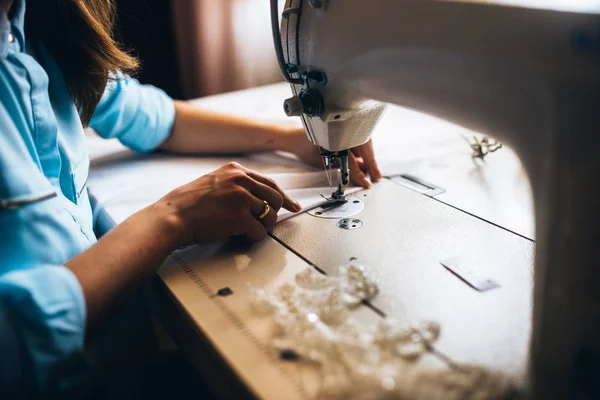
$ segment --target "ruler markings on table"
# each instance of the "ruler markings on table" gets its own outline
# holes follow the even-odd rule
[[[292,374],[286,363],[269,351],[263,342],[255,336],[251,330],[246,326],[242,319],[238,316],[223,302],[221,298],[214,296],[215,291],[207,284],[183,258],[177,251],[171,254],[171,258],[176,262],[182,270],[209,298],[215,302],[231,323],[266,356],[275,364],[299,391],[303,397],[308,398],[306,391],[298,374]],[[457,363],[448,356],[440,352],[433,346],[428,346],[427,351],[430,354],[444,362],[451,368],[455,368]],[[367,301],[361,302],[382,318],[387,318],[387,315]],[[311,262],[302,257],[309,265],[309,267],[314,267],[325,275],[328,275]],[[281,243],[278,239],[277,242]]]
[[[277,367],[290,381],[306,399],[307,395],[304,386],[301,384],[299,374],[291,374],[290,368],[287,368],[285,363],[271,351],[267,348],[263,342],[255,336],[253,332],[248,328],[241,318],[230,309],[219,297],[213,296],[215,292],[195,271],[177,251],[169,255],[179,266],[186,276],[214,302],[224,314],[228,321],[232,323],[243,335],[277,366]]]

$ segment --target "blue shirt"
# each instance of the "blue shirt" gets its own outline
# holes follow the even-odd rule
[[[38,41],[27,41],[24,34],[25,0],[16,0],[13,5],[17,9],[12,20],[0,9],[0,388],[24,383],[42,391],[48,386],[63,364],[82,352],[86,314],[83,294],[77,278],[62,264],[95,243],[92,209],[86,188],[89,164],[84,131],[78,113],[59,69],[48,52]],[[164,92],[122,75],[109,83],[93,117],[90,126],[102,136],[108,138],[115,137],[134,150],[142,152],[149,151],[161,144],[169,135],[175,116],[173,101]]]

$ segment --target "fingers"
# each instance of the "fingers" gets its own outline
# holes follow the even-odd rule
[[[362,160],[361,146],[359,146],[351,149],[351,152],[354,153],[357,159],[361,159]]]
[[[268,214],[261,220],[260,220],[268,232],[272,231],[277,221],[277,212],[272,208],[271,208]]]
[[[372,140],[370,139],[368,142],[358,148],[359,151],[364,163],[364,168],[369,175],[373,180],[378,180],[382,178],[382,175],[380,171],[377,163],[375,157]]]
[[[258,242],[264,240],[269,232],[271,232],[277,221],[277,211],[273,208],[269,206],[269,212],[261,219],[257,218],[265,212],[265,204],[261,200],[262,206],[259,213],[251,210],[248,214],[245,229],[245,235],[249,237],[252,240]]]
[[[348,163],[350,171],[350,179],[353,184],[361,186],[367,188],[371,187],[371,182],[363,172],[359,166],[357,160],[356,156],[350,151],[348,159]]]
[[[244,235],[255,241],[262,241],[266,236],[268,232],[272,230],[276,223],[277,219],[277,211],[269,205],[267,214],[261,219],[258,218],[265,212],[267,207],[264,201],[256,197],[252,194],[244,189],[240,189],[241,193],[245,193],[239,198],[245,206],[246,211],[242,213],[242,218],[236,222],[240,222],[236,230],[236,235]]]
[[[259,216],[262,215],[266,208],[266,206],[263,200],[257,197],[250,193],[248,193],[248,198],[247,203],[249,207],[250,212],[256,220]],[[273,209],[273,207],[272,207],[269,202],[269,209]]]
[[[264,201],[249,194],[249,196],[254,197],[250,201],[250,212],[253,217],[258,220],[269,230],[273,228],[277,220],[277,210],[266,200],[269,205],[267,214],[261,219],[259,217],[266,211],[267,207],[264,202]]]
[[[245,169],[247,175],[254,179],[254,180],[263,184],[269,187],[277,192],[281,197],[283,201],[282,203],[282,207],[292,212],[297,212],[301,210],[300,204],[295,201],[281,189],[279,187],[273,180],[258,173],[249,169]],[[258,185],[255,187],[260,190]],[[264,190],[264,188],[261,189]]]
[[[245,230],[245,235],[252,240],[256,242],[259,242],[265,239],[267,235],[267,228],[253,215],[249,212],[247,219]]]
[[[267,201],[272,209],[276,212],[282,207],[284,201],[282,195],[277,191],[273,189],[269,186],[263,184],[259,182],[253,181],[253,182],[248,189],[253,195],[260,199]]]

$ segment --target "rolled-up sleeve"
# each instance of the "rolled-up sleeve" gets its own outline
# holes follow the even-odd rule
[[[136,79],[120,74],[112,78],[109,83],[89,125],[101,136],[105,138],[117,138],[125,145],[135,151],[146,152],[153,150],[166,140],[170,133],[175,119],[175,112],[173,100],[163,91],[151,85],[142,85]]]
[[[63,266],[39,266],[32,269],[19,270],[0,274],[0,355],[0,387],[7,388],[24,385],[31,391],[43,390],[61,383],[61,374],[72,368],[73,360],[80,356],[84,344],[85,304],[83,294],[78,281],[71,271]]]

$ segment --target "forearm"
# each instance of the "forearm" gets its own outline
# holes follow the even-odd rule
[[[135,214],[99,240],[95,245],[68,261],[66,265],[77,277],[82,288],[86,302],[87,314],[87,336],[93,333],[105,315],[129,293],[154,273],[166,257],[178,245],[177,228],[160,209],[160,205],[156,204]]]
[[[294,142],[298,135],[303,135],[302,130],[297,126],[279,126],[246,118],[228,115],[196,107],[182,101],[175,101],[176,118],[169,138],[161,145],[161,149],[183,153],[210,154],[250,153],[255,152],[279,150],[290,151],[292,142]]]

